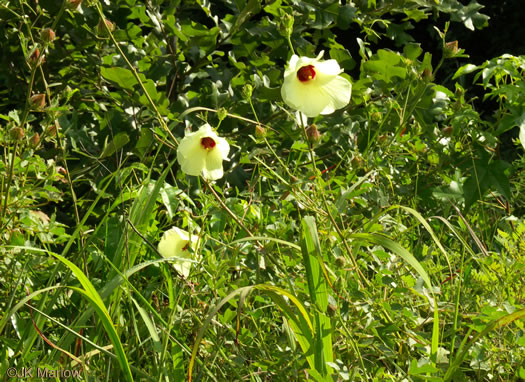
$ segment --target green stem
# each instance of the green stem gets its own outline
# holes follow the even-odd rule
[[[235,221],[250,237],[254,237],[253,233],[245,226],[242,222],[226,205],[210,184],[205,178],[202,178],[208,189],[210,189],[212,193],[216,199],[222,207]],[[260,247],[262,248],[261,243],[257,242]]]
[[[9,189],[10,189],[14,171],[14,165],[16,154],[18,147],[18,138],[15,142],[15,146],[11,156],[11,161],[9,169],[5,191],[5,198],[0,217],[1,226],[2,228],[8,223],[4,223],[4,218],[7,210],[7,206],[9,202]],[[26,103],[19,127],[23,129],[27,119],[31,106],[30,101],[32,89],[37,68],[37,64],[31,68],[31,76],[29,85],[27,90],[26,97]],[[8,157],[9,160],[9,154]]]
[[[291,51],[294,56],[295,54],[295,53],[292,42],[291,41],[291,34],[288,34],[287,37],[287,41]]]
[[[343,233],[334,218],[330,210],[326,197],[324,193],[324,189],[320,183],[317,174],[317,168],[315,162],[315,153],[313,149],[313,145],[310,143],[308,143],[311,159],[312,166],[314,171],[315,180],[317,184],[319,192],[323,200],[323,204],[330,220],[332,224],[336,230],[346,250],[352,261],[352,263],[356,270],[360,278],[357,280],[362,288],[363,286],[361,278],[368,287],[369,281],[365,278],[358,265],[353,254],[349,245]],[[306,128],[304,125],[303,120],[304,119],[300,118],[300,122],[302,129],[306,142],[309,142],[306,133]]]
[[[133,75],[139,84],[147,99],[150,105],[156,113],[157,119],[162,127],[170,136],[173,141],[178,145],[178,141],[172,133],[163,118],[157,107],[149,94],[142,81],[137,71],[128,59],[120,47],[114,36],[112,32],[109,28],[105,21],[106,20],[99,0],[95,3],[97,11],[103,22],[102,23],[109,37],[131,71]]]

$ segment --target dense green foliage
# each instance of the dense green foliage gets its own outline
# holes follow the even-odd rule
[[[0,165],[0,375],[26,367],[81,371],[81,380],[196,380],[507,381],[525,379],[525,277],[525,154],[525,56],[502,55],[477,64],[469,61],[469,53],[448,37],[449,28],[468,33],[491,23],[476,0],[467,5],[457,0],[145,0],[40,0],[0,1],[0,144],[3,150]],[[280,97],[283,74],[293,48],[298,55],[337,60],[353,87],[350,105],[333,113],[308,119],[309,131]],[[177,146],[186,133],[208,122],[230,143],[229,161],[224,162],[225,177],[213,182],[183,173],[177,161]],[[202,238],[189,277],[185,279],[156,249],[161,237],[173,225]],[[412,33],[422,23],[433,26],[426,37]]]

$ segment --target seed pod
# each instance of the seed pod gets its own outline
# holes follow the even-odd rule
[[[293,32],[294,16],[289,13],[283,12],[285,11],[280,10],[280,18],[278,24],[278,30],[281,35],[285,37],[290,36]]]
[[[37,95],[33,95],[30,99],[30,104],[33,109],[40,110],[44,108],[46,103],[45,96],[45,94],[35,94]]]
[[[433,75],[431,69],[427,68],[426,67],[423,71],[422,76],[423,80],[427,82],[428,82],[432,81],[433,77]]]
[[[345,266],[346,266],[347,262],[345,258],[341,256],[337,256],[335,260],[337,266],[341,268]]]
[[[315,124],[313,124],[306,128],[306,134],[309,142],[312,143],[317,143],[321,138],[321,136]]]
[[[451,126],[447,126],[442,129],[442,131],[443,135],[447,137],[448,137],[452,136],[453,132],[453,127]]]
[[[266,136],[266,129],[262,126],[258,124],[257,124],[255,128],[255,136],[259,138],[262,138]]]
[[[107,29],[111,32],[112,32],[115,30],[115,26],[110,20],[106,19],[102,20],[102,18],[97,26],[97,34],[101,36],[108,36]],[[106,30],[106,27],[104,25],[104,21],[107,28]]]
[[[444,50],[444,55],[446,58],[450,58],[455,56],[459,53],[459,49],[458,42],[456,39],[455,41],[453,41],[445,43]]]
[[[41,40],[45,43],[47,43],[52,42],[55,38],[55,33],[53,30],[49,28],[46,28],[41,31],[40,36]]]
[[[30,144],[34,147],[36,147],[40,142],[40,135],[37,133],[35,133],[30,139]]]
[[[50,136],[56,136],[57,132],[57,128],[61,127],[60,126],[58,122],[59,121],[55,121],[55,123],[47,127],[46,134]]]
[[[40,56],[40,51],[38,47],[36,47],[29,57],[29,64],[32,68],[33,67],[37,66],[43,62],[43,57]]]
[[[66,5],[68,9],[75,10],[80,6],[83,0],[67,0],[67,5]]]
[[[354,156],[351,161],[351,164],[353,168],[362,168],[363,166],[363,160],[362,158],[358,156]]]
[[[373,112],[370,117],[371,117],[372,121],[376,122],[380,122],[382,119],[382,113],[378,111],[374,112]]]
[[[10,129],[9,133],[12,139],[18,140],[22,140],[24,138],[25,134],[24,130],[20,127],[15,127],[11,129]]]

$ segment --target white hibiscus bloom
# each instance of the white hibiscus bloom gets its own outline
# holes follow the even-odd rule
[[[284,101],[291,107],[302,112],[309,117],[314,117],[320,114],[324,115],[333,113],[336,110],[345,107],[350,101],[352,86],[348,80],[338,75],[343,72],[336,60],[332,59],[325,61],[321,60],[323,53],[322,51],[317,58],[300,57],[296,55],[292,56],[285,71],[283,84],[281,90],[281,94]]]
[[[223,170],[222,161],[227,159],[230,147],[228,143],[225,139],[220,137],[214,132],[209,124],[204,124],[198,131],[187,134],[181,141],[177,150],[177,159],[183,172],[188,175],[198,176],[202,174],[205,179],[214,180],[221,178],[223,175]]]
[[[173,264],[174,268],[182,275],[186,278],[189,276],[190,270],[193,262],[197,261],[201,257],[196,254],[199,243],[199,238],[196,234],[190,236],[188,232],[173,226],[172,228],[165,232],[164,233],[158,245],[158,252],[165,258],[177,257],[183,259],[188,259],[191,261],[178,260],[174,261]],[[189,250],[191,247],[192,251]]]

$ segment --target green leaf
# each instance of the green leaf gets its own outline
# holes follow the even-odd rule
[[[69,268],[80,282],[84,289],[73,287],[70,288],[84,295],[91,303],[98,315],[112,343],[118,358],[119,363],[122,370],[127,381],[132,382],[133,378],[127,358],[119,336],[108,312],[100,296],[85,274],[73,263],[60,255],[49,252],[51,254]]]
[[[107,145],[106,146],[100,156],[100,158],[104,158],[110,156],[123,147],[130,141],[128,133],[121,132],[114,136],[114,137],[111,142]]]
[[[456,72],[452,78],[453,79],[455,79],[461,76],[462,75],[471,73],[477,70],[478,70],[479,67],[475,65],[471,64],[468,64],[461,66]]]
[[[422,48],[421,48],[419,43],[407,43],[403,48],[403,52],[406,58],[407,58],[411,60],[415,60],[422,54],[423,50]]]
[[[417,375],[429,373],[434,373],[438,371],[440,370],[437,368],[429,362],[425,360],[422,361],[424,362],[419,362],[414,359],[412,359],[410,365],[408,373],[410,375]]]
[[[520,128],[519,137],[520,142],[525,150],[525,114],[523,114],[521,118],[519,128]]]
[[[397,53],[387,50],[380,49],[375,56],[368,61],[364,62],[363,66],[365,70],[374,73],[374,79],[383,80],[388,83],[392,80],[393,76],[403,80],[406,77],[407,71],[401,61],[402,57]]]
[[[481,9],[485,7],[473,0],[472,0],[469,5],[463,6],[455,12],[451,12],[451,21],[457,21],[462,22],[467,28],[473,31],[476,29],[480,29],[488,25],[488,21],[489,17],[485,15],[478,12]]]
[[[509,179],[509,174],[512,170],[512,165],[502,160],[495,160],[490,163],[488,155],[482,155],[482,157],[474,162],[474,167],[471,172],[472,175],[466,180],[463,186],[465,202],[465,209],[468,210],[472,204],[481,199],[489,189],[498,192],[508,200],[511,200],[511,195]]]
[[[351,56],[348,50],[346,49],[331,48],[329,52],[330,56],[330,58],[334,59],[338,62],[341,67],[347,70],[350,70],[354,68],[356,64],[354,60]]]
[[[138,81],[130,70],[120,67],[113,67],[109,68],[105,67],[101,67],[101,75],[106,79],[110,81],[116,82],[121,88],[128,90],[133,90],[134,85],[138,84]]]
[[[132,300],[136,307],[150,335],[153,342],[153,349],[158,353],[162,353],[162,345],[156,329],[154,324],[146,311],[140,306],[136,300],[132,298]]]
[[[487,324],[486,327],[464,346],[460,346],[460,352],[454,360],[449,366],[443,380],[445,382],[451,379],[456,371],[462,363],[465,356],[467,355],[470,348],[473,345],[480,339],[485,336],[492,331],[507,325],[512,322],[516,320],[520,320],[525,318],[525,309],[523,309],[518,311],[511,314],[506,315]],[[464,338],[468,340],[468,335]]]
[[[337,19],[337,25],[340,29],[345,30],[349,28],[351,23],[354,19],[356,14],[356,10],[358,10],[353,6],[348,4],[339,7],[339,11]]]
[[[321,312],[325,313],[328,305],[328,295],[327,288],[323,273],[321,268],[320,261],[322,261],[322,253],[316,227],[315,220],[312,216],[305,216],[302,221],[303,239],[301,244],[303,256],[303,260],[306,270],[306,276],[311,300],[319,308]]]

